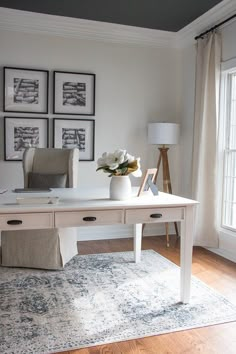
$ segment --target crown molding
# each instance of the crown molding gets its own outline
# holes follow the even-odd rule
[[[121,43],[155,47],[174,47],[176,42],[175,40],[176,34],[172,32],[155,30],[130,26],[81,19],[36,13],[0,7],[0,29],[5,30],[30,33],[44,34],[56,36],[76,38],[90,40],[117,43]]]
[[[195,20],[184,28],[177,32],[176,43],[177,41],[177,47],[184,47],[194,43],[194,38],[201,33],[217,24],[222,21],[236,12],[236,0],[224,0]]]
[[[5,30],[28,33],[32,33],[75,38],[89,40],[143,46],[147,46],[157,48],[182,48],[189,45],[194,44],[194,37],[204,31],[236,12],[236,0],[224,0],[217,5],[185,27],[177,32],[162,31],[131,26],[122,25],[104,22],[95,21],[59,16],[43,14],[0,7],[0,30]]]

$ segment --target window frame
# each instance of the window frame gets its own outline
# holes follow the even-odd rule
[[[231,227],[230,225],[224,224],[224,199],[226,191],[225,182],[226,150],[235,150],[233,149],[229,149],[229,146],[227,146],[227,138],[229,141],[229,131],[231,102],[231,92],[232,80],[229,80],[229,78],[232,73],[236,73],[236,57],[221,64],[221,74],[220,97],[219,126],[218,141],[219,141],[218,148],[218,171],[221,171],[218,175],[218,184],[219,190],[223,192],[218,194],[218,203],[219,207],[218,220],[220,220],[220,224],[219,227],[220,231],[229,233],[231,235],[236,236],[236,227]]]

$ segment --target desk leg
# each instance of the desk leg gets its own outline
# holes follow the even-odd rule
[[[193,241],[194,219],[193,214],[194,210],[194,206],[186,206],[185,213],[185,220],[181,222],[181,262],[180,285],[180,301],[184,303],[188,303],[190,299],[191,277],[192,259]]]
[[[134,257],[135,263],[137,263],[141,261],[141,252],[142,234],[142,224],[135,224],[134,227]]]

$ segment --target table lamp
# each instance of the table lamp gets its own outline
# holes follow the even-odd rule
[[[154,182],[156,183],[157,176],[160,168],[162,162],[163,174],[163,192],[172,194],[172,191],[170,175],[168,157],[168,152],[169,148],[165,145],[173,145],[178,144],[180,132],[180,125],[175,123],[148,123],[148,144],[157,145],[161,145],[158,148],[159,152],[159,156],[157,164],[157,171],[156,178]],[[168,223],[165,223],[166,231],[167,247],[169,247],[169,236]],[[174,224],[177,237],[178,239],[179,235],[176,221]]]

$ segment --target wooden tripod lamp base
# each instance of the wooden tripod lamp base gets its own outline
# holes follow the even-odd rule
[[[161,163],[162,161],[163,173],[163,191],[166,193],[171,193],[172,195],[172,190],[171,185],[169,168],[168,157],[168,152],[169,148],[164,145],[162,146],[164,147],[159,147],[158,150],[160,151],[157,166],[157,173],[155,178],[155,182],[156,182],[158,173],[160,168]]]
[[[148,143],[155,145],[162,145],[158,148],[159,150],[159,156],[157,164],[157,172],[155,182],[156,183],[157,178],[161,163],[162,164],[163,174],[163,192],[172,194],[172,189],[171,184],[169,167],[168,158],[168,152],[169,148],[165,146],[168,145],[177,144],[179,139],[179,124],[173,123],[148,123]],[[166,235],[167,247],[169,247],[169,227],[168,223],[165,223]],[[174,224],[177,238],[179,237],[178,227],[176,221]]]
[[[163,192],[172,194],[172,188],[171,184],[169,167],[168,156],[168,152],[169,148],[164,145],[163,146],[158,148],[160,152],[158,161],[157,166],[157,173],[155,179],[155,183],[156,183],[157,178],[161,163],[162,163],[163,173]],[[166,236],[166,242],[168,248],[170,244],[169,239],[169,224],[165,222]],[[178,229],[177,222],[174,222],[175,230],[177,238],[179,238],[179,234]]]

